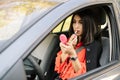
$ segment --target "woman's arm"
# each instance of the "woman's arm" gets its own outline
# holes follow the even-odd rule
[[[79,58],[76,53],[76,50],[75,52],[74,50],[73,55],[70,56],[73,66],[75,72],[77,72],[81,69],[82,69],[79,59]]]
[[[68,55],[69,54],[62,53],[61,56],[61,62],[63,62],[67,59]]]
[[[70,57],[75,57],[75,59],[71,59],[72,64],[74,68],[75,74],[81,74],[86,72],[86,60],[85,56],[86,52],[86,49],[85,48],[81,50],[75,55],[77,55],[77,59],[74,55]],[[79,66],[79,64],[80,64],[80,65]],[[77,68],[77,66],[78,66],[78,67]]]
[[[67,43],[67,45],[63,45],[61,44],[63,48],[64,46],[63,51],[61,56],[61,60],[64,61],[67,57],[68,56],[71,58],[76,58],[76,60],[72,60],[72,64],[75,72],[80,71],[78,70],[82,69],[81,65],[82,66],[79,60],[79,57],[77,55],[76,50],[75,50],[73,45],[71,43]]]

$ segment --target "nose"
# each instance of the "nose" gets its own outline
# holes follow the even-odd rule
[[[77,22],[75,25],[75,28],[78,28],[79,24]]]

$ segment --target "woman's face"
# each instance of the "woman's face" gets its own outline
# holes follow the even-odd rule
[[[80,16],[79,15],[75,15],[73,19],[73,28],[74,32],[77,36],[81,36],[83,31],[82,25],[82,21]]]

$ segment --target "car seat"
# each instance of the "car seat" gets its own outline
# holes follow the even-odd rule
[[[58,35],[54,34],[53,35],[52,33],[48,35],[37,47],[32,53],[33,56],[41,60],[40,66],[42,75],[43,75],[44,79],[45,80],[49,80],[52,74],[52,71],[54,71],[54,63],[52,63],[56,61],[54,61],[58,51],[59,51],[59,39]]]
[[[109,59],[110,53],[110,49],[109,38],[105,37],[102,37],[102,52],[99,62],[101,66],[108,64],[110,62]]]
[[[44,80],[49,80],[52,74],[52,71],[54,71],[54,63],[52,63],[56,61],[54,61],[57,53],[59,49],[59,39],[57,35],[55,34],[49,34],[35,49],[30,56],[27,57],[29,58],[24,61],[25,67],[25,68],[27,75],[32,75],[36,73],[36,72],[40,73],[41,78]],[[34,68],[38,68],[38,69],[34,69]],[[38,70],[39,68],[41,70]],[[37,70],[39,71],[34,71]],[[31,63],[32,61],[32,65]]]

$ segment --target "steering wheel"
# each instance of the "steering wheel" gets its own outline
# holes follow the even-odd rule
[[[42,73],[42,71],[40,67],[35,59],[31,54],[30,56],[29,54],[28,59],[32,65],[35,70],[36,74],[37,73],[39,80],[44,80]]]

